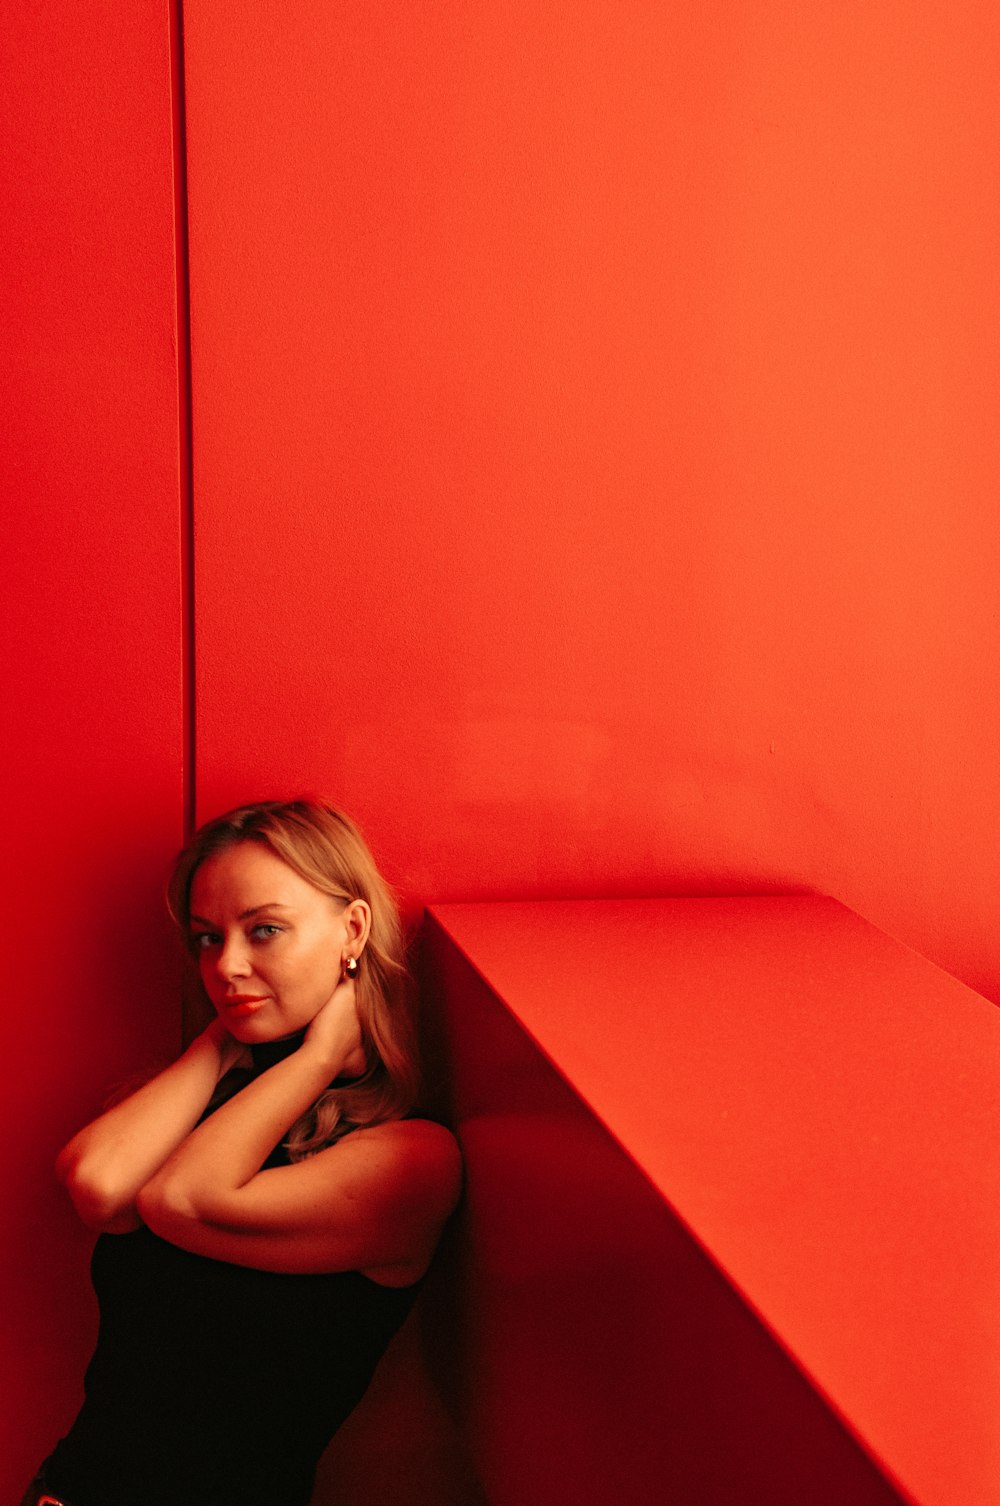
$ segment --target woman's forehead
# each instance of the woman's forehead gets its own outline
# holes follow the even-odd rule
[[[195,871],[191,886],[191,913],[206,914],[206,907],[243,910],[275,905],[298,907],[329,898],[270,850],[256,843],[244,842],[227,848],[206,858]]]

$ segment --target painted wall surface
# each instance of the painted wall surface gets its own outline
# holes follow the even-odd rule
[[[994,71],[1000,19],[985,0],[823,5],[521,0],[499,7],[267,0],[249,9],[187,0],[199,605],[199,786],[203,814],[262,792],[319,788],[355,812],[410,899],[816,889],[839,897],[987,993],[1000,996],[992,920],[1000,866],[996,626],[998,609],[996,181],[1000,138]]]
[[[993,76],[1000,20],[985,0],[921,0],[910,6],[688,3],[455,5],[187,2],[186,11],[191,186],[201,814],[263,791],[318,787],[358,815],[407,899],[813,888],[835,894],[995,998],[1000,992],[991,934],[997,870],[997,518],[995,192],[1000,136]],[[13,0],[0,37],[2,132],[0,475],[4,507],[9,951],[4,1193],[7,1374],[18,1374],[2,1422],[0,1489],[10,1496],[74,1409],[94,1315],[79,1300],[89,1243],[49,1178],[54,1149],[99,1104],[103,1087],[176,1045],[176,976],[158,891],[163,861],[180,839],[183,747],[178,432],[169,6],[39,6]]]
[[[78,1223],[51,1170],[56,1149],[98,1108],[110,1087],[177,1048],[179,1033],[174,955],[161,905],[162,869],[180,840],[182,753],[178,431],[169,23],[165,6],[141,0],[124,7],[11,2],[0,26],[0,493],[5,532],[0,634],[4,647],[4,1072],[0,1107],[4,1404],[0,1417],[0,1499],[13,1502],[75,1412],[95,1324],[86,1272],[92,1238]]]

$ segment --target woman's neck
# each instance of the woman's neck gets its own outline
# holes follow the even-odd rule
[[[304,1029],[286,1038],[250,1044],[250,1051],[255,1075],[268,1069],[294,1053],[302,1043],[305,1033]]]

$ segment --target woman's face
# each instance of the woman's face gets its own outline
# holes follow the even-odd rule
[[[331,996],[340,979],[345,955],[358,952],[353,908],[315,888],[264,846],[245,841],[208,858],[196,869],[191,888],[191,927],[204,986],[221,1019],[235,1039],[248,1043],[280,1039],[305,1028]]]

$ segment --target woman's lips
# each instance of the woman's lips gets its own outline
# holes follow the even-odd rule
[[[267,1001],[267,996],[231,996],[223,1001],[226,1012],[237,1017],[244,1017],[254,1013]]]

